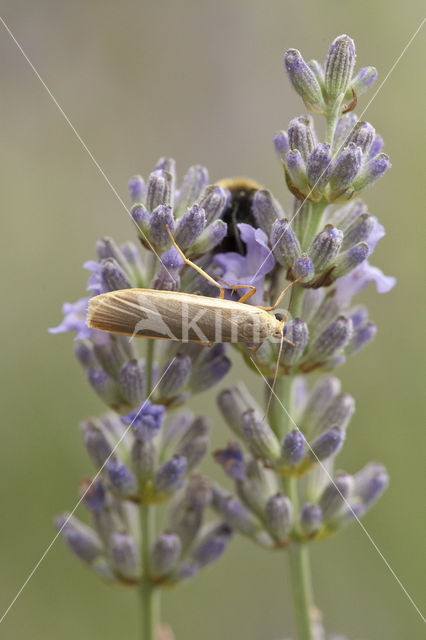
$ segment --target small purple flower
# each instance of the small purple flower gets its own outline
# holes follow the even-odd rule
[[[335,288],[335,292],[334,296],[337,303],[342,304],[349,303],[350,299],[362,291],[370,282],[375,282],[377,293],[386,293],[390,291],[396,283],[396,279],[392,276],[385,276],[379,268],[370,265],[366,260],[355,269],[346,275],[336,281]]]
[[[152,404],[148,399],[142,404],[142,408],[140,407],[134,410],[126,415],[121,417],[121,421],[125,424],[131,426],[135,437],[142,441],[151,440],[158,432],[164,420],[166,410],[164,406]]]
[[[76,331],[76,339],[85,339],[90,338],[93,332],[86,324],[86,320],[88,301],[89,298],[82,298],[73,303],[64,303],[62,310],[64,317],[63,321],[56,327],[48,329],[49,333],[54,334],[63,333],[71,331]]]
[[[231,284],[253,284],[256,288],[256,293],[248,300],[252,304],[262,304],[263,298],[263,284],[264,276],[271,271],[274,265],[274,259],[267,243],[268,242],[266,234],[260,229],[254,229],[251,225],[244,223],[238,223],[238,227],[241,239],[246,246],[246,256],[233,252],[214,255],[214,261],[221,266],[224,270],[222,277]],[[243,294],[247,291],[242,290]]]

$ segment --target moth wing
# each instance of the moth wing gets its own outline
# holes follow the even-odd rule
[[[87,323],[89,327],[103,331],[131,336],[141,336],[168,339],[176,339],[163,318],[163,313],[153,301],[152,296],[142,290],[134,289],[125,289],[102,294],[94,297],[89,300],[88,318]]]

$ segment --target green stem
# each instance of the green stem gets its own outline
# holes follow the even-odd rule
[[[155,536],[155,523],[153,507],[142,505],[140,509],[141,537],[141,557],[143,572],[140,589],[142,612],[142,632],[141,636],[142,640],[155,640],[156,629],[159,619],[159,592],[148,576],[149,569],[150,551],[151,545]]]
[[[323,217],[323,213],[328,203],[324,198],[318,202],[311,202],[311,214],[309,218],[309,224],[307,228],[304,232],[303,247],[307,250],[318,231],[321,225]]]
[[[298,640],[313,640],[311,625],[310,614],[313,599],[311,581],[308,550],[307,545],[292,540],[288,548],[290,564],[290,572],[296,632]],[[286,410],[285,412],[277,399],[272,403],[270,417],[271,426],[277,435],[281,438],[295,426],[291,419],[291,392],[293,376],[283,376],[277,382],[276,393]],[[292,504],[295,519],[299,512],[299,505],[297,477],[282,478],[284,491]],[[301,293],[296,300],[300,306],[303,297]],[[297,532],[298,525],[296,519],[295,534]]]
[[[155,345],[155,339],[147,339],[146,351],[145,358],[145,365],[146,387],[146,393],[147,399],[152,392],[153,366],[154,349]]]
[[[334,107],[332,111],[327,114],[326,119],[327,126],[326,127],[326,142],[329,143],[331,148],[333,147],[333,140],[336,127],[338,121],[340,117],[341,106],[341,102],[337,102]]]

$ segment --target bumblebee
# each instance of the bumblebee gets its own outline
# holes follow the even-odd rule
[[[219,253],[226,252],[236,252],[242,255],[246,255],[245,247],[241,240],[237,224],[241,222],[245,222],[257,228],[257,223],[254,217],[252,208],[254,196],[257,190],[265,188],[250,178],[238,177],[236,178],[226,178],[216,182],[219,186],[229,191],[231,195],[228,205],[220,217],[228,226],[227,234],[215,251]]]

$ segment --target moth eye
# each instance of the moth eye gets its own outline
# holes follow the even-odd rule
[[[277,314],[274,314],[276,319],[279,321],[282,321],[283,319],[283,315],[279,313],[275,313]]]

